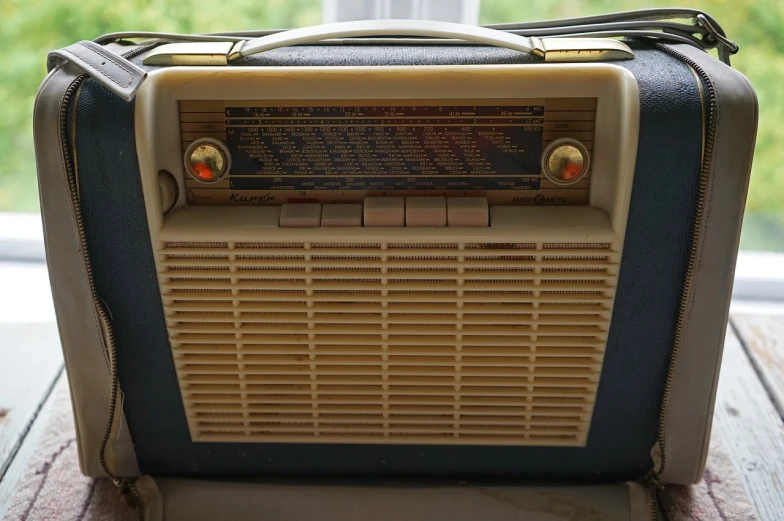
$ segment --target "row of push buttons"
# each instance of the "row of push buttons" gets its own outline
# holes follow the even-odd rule
[[[279,225],[283,227],[297,228],[310,227],[442,227],[485,227],[489,225],[489,211],[486,197],[437,197],[366,197],[363,204],[330,204],[310,203],[282,204]]]

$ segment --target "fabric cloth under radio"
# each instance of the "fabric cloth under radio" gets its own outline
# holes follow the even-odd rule
[[[636,44],[634,60],[616,63],[631,70],[638,80],[641,98],[639,145],[627,231],[610,334],[587,446],[583,448],[477,446],[195,443],[190,439],[167,335],[142,196],[134,134],[134,107],[89,79],[80,92],[74,120],[80,191],[90,254],[99,295],[110,312],[118,354],[119,379],[124,392],[123,405],[141,471],[153,475],[205,476],[254,475],[337,475],[355,477],[414,477],[615,480],[638,479],[653,467],[649,453],[657,437],[657,424],[667,365],[672,348],[678,303],[687,261],[699,177],[703,113],[698,80],[686,65],[659,51]],[[297,65],[380,65],[525,63],[539,60],[513,51],[483,47],[430,47],[310,46],[279,49],[241,60],[237,65],[266,66]]]

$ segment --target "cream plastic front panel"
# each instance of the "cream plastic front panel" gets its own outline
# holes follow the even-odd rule
[[[639,107],[636,80],[623,68],[600,64],[578,65],[369,67],[177,68],[154,71],[140,89],[136,104],[136,136],[148,220],[173,356],[192,440],[215,442],[402,443],[584,446],[588,434],[611,319],[636,155]],[[597,98],[589,205],[575,206],[490,206],[490,227],[424,227],[280,228],[280,206],[188,206],[185,199],[178,110],[180,100],[335,100],[419,99],[572,98]],[[158,171],[171,171],[180,187],[173,211],[162,215]]]

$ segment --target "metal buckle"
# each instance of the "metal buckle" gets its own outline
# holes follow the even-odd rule
[[[707,48],[712,48],[716,47],[718,49],[719,57],[725,64],[730,65],[730,55],[738,53],[739,47],[735,42],[728,39],[722,31],[716,28],[709,18],[702,13],[700,13],[695,16],[696,25],[702,26],[707,32],[702,38]]]

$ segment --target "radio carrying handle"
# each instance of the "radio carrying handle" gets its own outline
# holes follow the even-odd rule
[[[379,19],[343,22],[294,29],[272,34],[241,42],[235,45],[228,57],[229,61],[286,46],[317,43],[326,40],[337,40],[348,38],[389,36],[398,38],[403,37],[449,39],[475,44],[496,46],[539,56],[548,61],[568,61],[575,57],[571,52],[577,48],[585,58],[591,51],[605,59],[632,59],[633,54],[626,44],[614,40],[591,38],[570,41],[552,39],[544,40],[534,37],[528,37],[500,30],[463,24],[424,20]]]
[[[307,27],[289,30],[264,36],[243,42],[233,52],[229,59],[249,56],[277,48],[301,44],[315,43],[328,39],[361,37],[392,36],[450,38],[478,44],[502,47],[526,53],[536,53],[536,44],[531,38],[493,29],[462,24],[424,20],[402,20],[380,19],[342,22]]]

